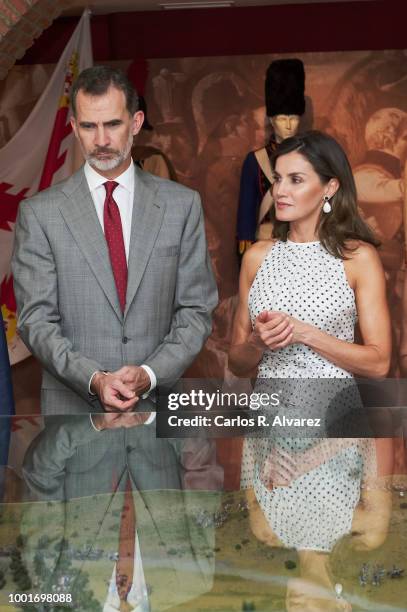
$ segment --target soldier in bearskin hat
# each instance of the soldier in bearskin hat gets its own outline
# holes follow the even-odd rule
[[[287,138],[293,136],[297,133],[301,117],[305,111],[305,100],[304,96],[305,76],[303,64],[301,60],[295,58],[275,60],[271,63],[266,71],[265,90],[266,113],[270,121],[271,131],[271,136],[266,146],[247,155],[242,168],[239,201],[237,228],[240,256],[255,240],[271,238],[272,227],[268,219],[268,213],[272,204],[271,186],[272,176],[270,158],[278,143]]]

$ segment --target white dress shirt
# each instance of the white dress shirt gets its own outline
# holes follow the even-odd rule
[[[113,197],[119,209],[121,219],[126,257],[128,263],[131,232],[132,217],[134,196],[134,189],[135,173],[132,159],[128,168],[120,175],[113,180],[118,183],[113,193]],[[104,184],[108,180],[92,168],[87,161],[84,166],[84,172],[100,224],[104,232],[104,205],[106,194]],[[150,380],[150,387],[147,393],[142,396],[144,399],[156,386],[156,377],[154,371],[148,366],[142,363],[141,367],[148,373]],[[91,393],[90,388],[93,377],[97,372],[94,372],[89,382],[89,392]]]
[[[127,598],[127,603],[131,606],[132,612],[149,612],[150,610],[147,585],[146,585],[142,562],[138,536],[136,535],[135,549],[136,561],[134,565],[133,579],[131,588]],[[109,584],[107,597],[103,608],[103,612],[117,612],[120,608],[120,600],[117,589],[116,582],[116,567],[115,565]]]

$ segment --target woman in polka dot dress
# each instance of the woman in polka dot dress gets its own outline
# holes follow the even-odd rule
[[[229,367],[237,376],[252,376],[257,367],[256,391],[270,389],[270,379],[280,379],[281,405],[274,414],[298,417],[319,415],[322,407],[326,414],[340,382],[345,398],[345,413],[356,399],[353,375],[364,377],[385,377],[389,368],[391,347],[390,322],[385,293],[385,278],[376,247],[378,242],[358,214],[355,184],[349,163],[341,147],[332,137],[313,131],[283,141],[275,153],[273,195],[275,204],[273,240],[257,242],[243,257],[240,281],[240,296],[229,357]],[[343,535],[352,532],[355,547],[361,550],[377,546],[384,540],[390,511],[390,492],[384,488],[360,492],[362,483],[377,477],[376,450],[382,444],[381,453],[390,451],[389,442],[357,439],[294,437],[273,428],[270,437],[245,439],[241,483],[247,490],[252,530],[258,538],[272,546],[296,547],[301,565],[301,577],[288,582],[287,610],[351,610],[350,604],[341,597],[335,597],[328,566],[328,554]],[[354,327],[358,319],[363,344],[354,343]]]

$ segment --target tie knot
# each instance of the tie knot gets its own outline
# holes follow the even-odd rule
[[[106,191],[106,195],[108,198],[112,196],[114,190],[118,185],[119,184],[115,181],[107,181],[103,183]]]

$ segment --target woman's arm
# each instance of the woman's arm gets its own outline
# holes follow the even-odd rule
[[[284,313],[277,313],[270,321],[270,314],[266,311],[259,314],[253,327],[250,319],[248,307],[248,294],[258,269],[273,244],[269,241],[258,241],[245,254],[243,258],[239,282],[239,301],[234,321],[231,346],[229,352],[229,368],[237,376],[253,376],[254,372],[266,349],[272,350],[284,347],[289,343],[292,335],[292,325],[288,316]]]
[[[386,283],[382,266],[378,253],[374,247],[363,242],[352,254],[351,258],[345,261],[345,269],[350,282],[354,287],[360,329],[363,341],[363,345],[356,344],[341,340],[311,325],[292,318],[291,321],[294,325],[291,343],[301,343],[309,347],[339,367],[358,375],[369,377],[385,377],[390,366],[391,348],[391,336],[390,319],[386,297]]]

